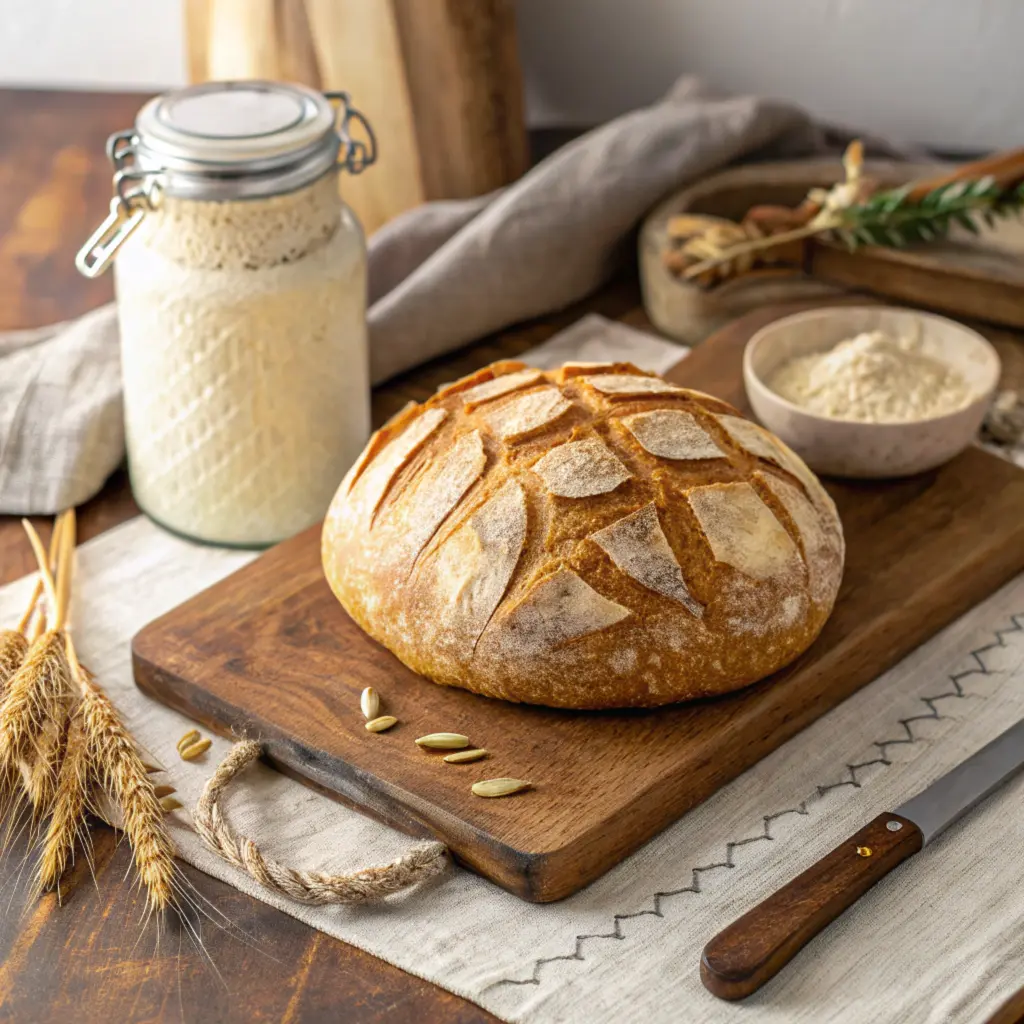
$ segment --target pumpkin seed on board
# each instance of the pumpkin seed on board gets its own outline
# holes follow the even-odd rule
[[[528,781],[511,778],[498,778],[476,782],[471,788],[472,793],[478,797],[493,798],[507,796],[530,788],[532,784]]]
[[[487,756],[488,752],[486,749],[478,748],[463,750],[447,755],[442,759],[447,763],[454,764],[463,764],[473,762]]]
[[[186,747],[200,740],[201,736],[200,732],[195,729],[191,729],[182,736],[177,743],[176,746],[179,753]]]
[[[184,760],[189,761],[194,760],[206,752],[210,748],[212,740],[206,738],[183,746],[179,751],[179,756]]]
[[[367,687],[361,692],[360,703],[360,707],[365,719],[369,721],[373,720],[379,717],[380,707],[380,698],[376,690],[372,687]]]
[[[422,748],[458,750],[469,746],[469,740],[467,736],[458,733],[440,732],[426,735],[416,739],[415,743]]]

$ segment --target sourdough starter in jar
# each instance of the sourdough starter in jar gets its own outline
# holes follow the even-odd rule
[[[365,319],[365,260],[361,233],[348,211],[339,209],[336,175],[332,173],[300,192],[259,201],[212,203],[165,199],[124,245],[115,267],[122,346],[126,432],[132,486],[139,505],[156,520],[174,530],[209,541],[263,546],[291,535],[321,519],[343,475],[361,451],[369,431],[369,387]]]
[[[107,252],[90,240],[83,271],[94,272],[89,253],[106,263],[114,252],[129,467],[135,500],[150,517],[174,531],[208,542],[249,546],[273,544],[321,520],[342,477],[365,445],[370,426],[364,241],[359,225],[339,198],[334,110],[325,98],[308,90],[268,82],[198,86],[159,99],[156,115],[142,111],[131,139],[133,177],[146,183],[144,215],[115,237]],[[210,160],[220,161],[229,173],[210,174]],[[115,166],[121,153],[112,139]]]

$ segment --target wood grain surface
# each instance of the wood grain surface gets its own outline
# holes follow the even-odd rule
[[[494,1024],[495,1018],[465,1001],[307,926],[185,865],[182,870],[223,926],[205,925],[203,955],[172,925],[160,935],[142,929],[143,901],[133,885],[128,848],[110,828],[96,826],[94,880],[82,869],[72,897],[61,907],[52,896],[28,905],[23,888],[22,847],[16,845],[0,864],[0,887],[4,900],[0,923],[0,1020],[29,1024],[73,1019],[86,1024],[144,1021],[305,1022]],[[77,315],[111,298],[110,278],[86,282],[73,268],[73,253],[106,211],[110,193],[109,168],[101,152],[106,135],[128,125],[147,95],[0,90],[0,329],[29,327]],[[634,282],[606,290],[581,307],[488,340],[411,373],[374,393],[375,420],[379,423],[410,398],[423,399],[440,384],[501,356],[514,357],[590,309],[649,328]],[[125,476],[119,473],[87,508],[82,526],[87,537],[137,515]],[[0,516],[0,585],[29,572],[34,564],[17,520]],[[1007,384],[1024,386],[1024,346],[1013,332],[985,330],[1002,354]],[[990,1024],[1012,1024],[1024,1018],[1024,989],[993,1018]],[[78,162],[84,171],[65,173]]]
[[[379,141],[379,160],[368,174],[340,179],[343,192],[369,234],[396,215],[428,199],[454,199],[480,195],[514,181],[529,167],[513,0],[374,0],[186,0],[185,13],[189,76],[193,80],[260,78],[300,82],[313,88],[346,91],[371,123]]]
[[[828,481],[844,525],[848,559],[836,607],[817,642],[796,663],[760,684],[724,698],[646,711],[579,713],[516,705],[430,684],[410,671],[348,619],[322,577],[318,528],[285,543],[142,630],[132,643],[136,680],[147,691],[225,735],[258,734],[273,760],[401,829],[442,839],[461,862],[529,901],[560,899],[587,884],[723,785],[868,682],[1024,568],[1024,471],[973,447],[937,471],[894,482]],[[755,317],[717,333],[666,376],[745,407],[740,360]],[[413,745],[414,737],[434,731],[459,731],[493,752],[487,762],[454,769]],[[358,710],[360,690],[374,686],[400,724],[383,735],[367,734]],[[470,795],[470,783],[489,776],[531,779],[534,789],[507,800],[481,800]]]
[[[890,813],[884,813],[723,930],[706,945],[700,960],[701,979],[710,992],[728,1001],[746,998],[777,974],[805,945],[890,872],[923,847],[923,834],[913,822]]]

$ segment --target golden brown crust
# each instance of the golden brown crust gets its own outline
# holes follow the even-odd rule
[[[719,399],[670,384],[627,363],[568,366],[541,374],[516,362],[501,362],[447,386],[425,404],[404,410],[376,434],[340,488],[324,523],[324,571],[335,594],[358,624],[413,669],[434,681],[509,700],[576,708],[651,706],[732,691],[778,670],[810,646],[831,611],[842,573],[843,535],[834,506],[811,472],[788,448]]]

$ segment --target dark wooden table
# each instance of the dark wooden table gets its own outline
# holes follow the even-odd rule
[[[321,933],[185,865],[185,875],[228,928],[206,923],[201,953],[172,925],[142,928],[143,901],[132,883],[129,851],[111,829],[96,826],[93,883],[81,864],[71,895],[60,907],[53,896],[27,901],[22,846],[15,842],[0,867],[0,1022],[72,1021],[103,1024],[164,1020],[203,1021],[344,1021],[348,1024],[381,1021],[491,1022],[496,1019],[468,1002]],[[0,90],[0,330],[38,325],[77,315],[112,299],[110,278],[87,282],[73,268],[73,253],[106,212],[110,195],[110,170],[102,154],[106,135],[129,125],[145,97],[139,95]],[[581,306],[489,339],[412,372],[376,391],[373,412],[378,423],[411,399],[422,399],[441,384],[497,358],[515,356],[590,310],[646,327],[635,282],[626,281],[610,287]],[[119,473],[81,513],[81,537],[86,540],[138,513],[124,475]],[[34,568],[17,520],[0,517],[0,585]],[[1010,363],[1024,377],[1024,351],[1007,332],[990,332]],[[990,1023],[1009,1024],[1024,1018],[1024,990]]]

